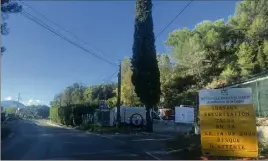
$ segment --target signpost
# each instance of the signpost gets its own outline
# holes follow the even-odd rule
[[[200,114],[201,141],[202,145],[202,151],[204,155],[217,156],[249,157],[256,158],[258,155],[258,147],[256,127],[256,120],[253,106],[252,101],[252,92],[251,88],[231,88],[229,89],[217,89],[201,90],[199,93],[199,100],[200,106],[199,110]]]
[[[99,109],[102,110],[106,109],[105,101],[100,101],[99,105]]]

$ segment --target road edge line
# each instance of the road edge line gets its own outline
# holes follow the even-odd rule
[[[94,133],[87,131],[84,133],[94,135],[100,137],[111,140],[118,142],[119,142],[126,145],[127,143],[121,140],[114,139],[109,137],[104,136],[100,134]]]
[[[170,154],[183,151],[185,149],[174,149],[176,150],[172,150],[165,152],[168,154]]]
[[[163,139],[140,139],[132,140],[133,142],[137,142],[150,141],[163,141],[170,140],[174,140],[174,138],[167,138]]]
[[[156,133],[152,132],[154,133],[141,132],[142,134],[149,135],[154,135],[163,136],[164,137],[175,138],[175,137],[171,135],[167,135]]]
[[[157,160],[161,160],[161,159],[155,156],[150,153],[145,151],[146,154]]]

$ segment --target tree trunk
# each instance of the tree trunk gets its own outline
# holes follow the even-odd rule
[[[153,132],[153,124],[152,119],[150,113],[150,106],[146,106],[146,131],[149,132]]]

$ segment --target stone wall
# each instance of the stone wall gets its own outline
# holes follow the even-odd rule
[[[261,150],[266,150],[267,152],[268,148],[268,119],[266,118],[258,118],[257,121],[257,133],[259,145]]]
[[[153,126],[154,130],[154,132],[163,133],[169,133],[167,132],[174,133],[186,133],[192,131],[193,125],[190,124],[186,124],[176,123],[172,120],[154,120]]]

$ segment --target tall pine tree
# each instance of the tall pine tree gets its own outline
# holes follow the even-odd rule
[[[159,103],[160,95],[161,92],[160,87],[160,74],[157,61],[155,45],[155,39],[153,31],[152,6],[152,0],[136,0],[136,7],[135,28],[133,48],[133,56],[131,61],[133,74],[132,75],[132,82],[135,87],[135,91],[140,100],[146,107],[146,113],[147,131],[153,131],[152,120],[150,114],[150,110]]]

